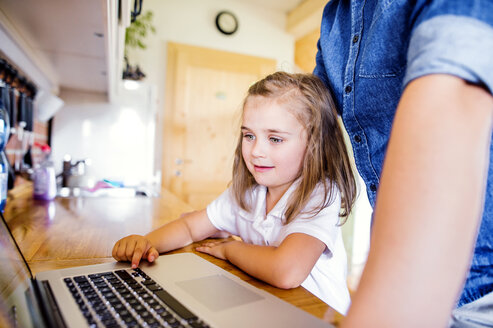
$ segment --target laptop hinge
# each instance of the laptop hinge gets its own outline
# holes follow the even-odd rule
[[[64,321],[57,303],[55,299],[51,288],[48,281],[41,281],[33,280],[33,288],[38,297],[42,315],[44,317],[47,327],[59,327],[63,328],[67,327]]]

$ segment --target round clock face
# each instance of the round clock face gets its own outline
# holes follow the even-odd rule
[[[238,23],[237,19],[234,14],[231,13],[226,11],[221,11],[216,17],[216,25],[220,32],[224,33],[222,34],[230,35],[236,32],[238,28]]]

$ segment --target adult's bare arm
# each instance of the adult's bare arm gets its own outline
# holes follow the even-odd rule
[[[482,212],[487,175],[493,113],[493,97],[486,90],[449,75],[429,75],[415,80],[407,86],[399,103],[392,130],[377,196],[371,246],[367,264],[343,327],[445,327],[463,285],[468,269]]]

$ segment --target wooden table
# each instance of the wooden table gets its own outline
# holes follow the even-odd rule
[[[129,234],[144,234],[178,217],[182,213],[192,211],[191,207],[164,189],[160,197],[152,198],[145,197],[125,198],[60,198],[47,202],[32,199],[29,184],[23,191],[8,199],[5,216],[10,227],[33,272],[114,261],[111,255],[112,247],[117,240]],[[225,261],[195,251],[196,243],[173,252],[192,252],[232,273],[251,284],[268,292],[318,317],[338,324],[343,317],[302,287],[286,290],[274,287],[252,277]]]

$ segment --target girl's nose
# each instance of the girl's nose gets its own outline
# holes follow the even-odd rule
[[[265,156],[265,152],[263,148],[264,148],[262,142],[255,140],[251,150],[251,153],[253,157],[263,157]]]

